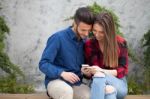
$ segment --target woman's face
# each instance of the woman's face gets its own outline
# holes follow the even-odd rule
[[[104,39],[104,29],[103,28],[100,24],[96,23],[93,25],[93,29],[92,30],[94,35],[98,41],[100,41]]]

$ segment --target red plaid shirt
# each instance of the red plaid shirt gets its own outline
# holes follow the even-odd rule
[[[104,69],[111,69],[109,70],[113,69],[111,68],[106,67],[104,63],[103,62],[103,54],[100,49],[98,42],[96,39],[90,39],[86,41],[85,46],[85,62],[91,66],[94,65],[96,65]],[[118,67],[116,68],[117,72],[117,77],[120,78],[125,77],[123,76],[127,75],[128,71],[128,53],[127,44],[126,42],[122,37],[118,36],[116,37],[117,39],[119,49],[118,52],[119,53],[118,56],[119,54],[118,61]]]

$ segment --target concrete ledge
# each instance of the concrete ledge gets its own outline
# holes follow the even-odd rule
[[[36,93],[34,94],[0,94],[0,99],[51,99],[44,93],[38,93],[40,94]],[[150,99],[150,95],[129,95],[124,99]]]

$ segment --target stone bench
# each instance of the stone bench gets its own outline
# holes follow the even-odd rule
[[[0,99],[51,99],[44,93],[36,93],[34,94],[0,94]],[[129,95],[124,99],[150,99],[150,95]]]

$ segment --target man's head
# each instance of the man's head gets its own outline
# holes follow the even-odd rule
[[[77,34],[78,38],[82,38],[83,39],[87,37],[92,28],[92,27],[94,20],[94,16],[92,12],[91,12],[89,8],[85,7],[84,7],[77,9],[77,10],[74,16],[74,23],[73,28],[74,30]]]

